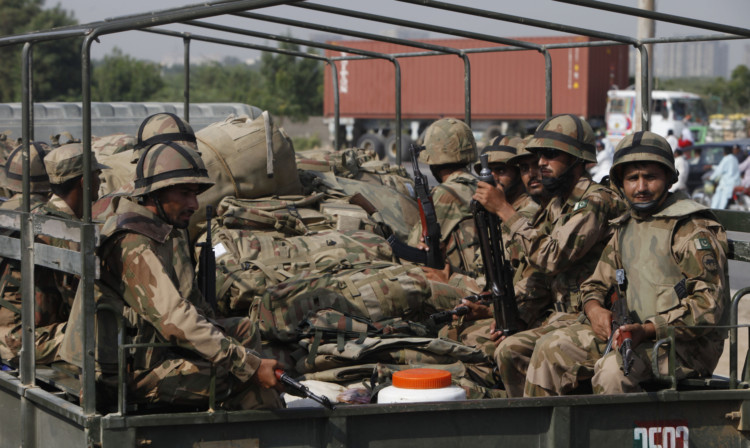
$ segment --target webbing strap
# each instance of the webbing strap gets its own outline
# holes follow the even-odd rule
[[[267,157],[266,170],[268,177],[273,177],[274,173],[273,160],[273,125],[271,117],[267,110],[262,113],[264,121],[266,141],[267,151]]]

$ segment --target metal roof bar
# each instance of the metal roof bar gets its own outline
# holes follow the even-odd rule
[[[453,54],[461,58],[464,64],[464,88],[465,110],[465,121],[470,128],[471,124],[470,64],[470,62],[464,51],[455,48],[417,41],[384,36],[336,27],[328,26],[310,22],[305,22],[260,14],[243,12],[244,13],[235,13],[234,15],[263,21],[279,23],[302,28],[313,29],[326,32],[331,32],[360,38],[425,49],[448,54]]]
[[[150,28],[141,31],[162,35],[176,37],[180,37],[187,40],[195,40],[204,42],[270,52],[292,56],[319,60],[325,62],[331,66],[333,75],[332,78],[334,89],[335,117],[335,126],[337,130],[340,122],[339,103],[338,80],[338,74],[337,69],[332,59],[315,54],[277,48],[261,45],[247,43],[183,32]],[[339,136],[337,131],[334,136],[334,147],[339,150]],[[189,60],[186,55],[186,70],[188,70]],[[189,86],[186,86],[186,91],[189,91]],[[188,108],[186,103],[186,112]],[[186,120],[188,121],[186,114]]]
[[[397,59],[388,54],[373,52],[344,46],[327,44],[285,36],[277,35],[221,25],[193,20],[184,21],[184,23],[195,26],[237,34],[291,43],[312,47],[321,48],[348,53],[357,54],[374,58],[388,60],[394,65],[395,75],[396,124],[396,147],[399,148],[396,159],[398,165],[401,162],[400,157],[402,121],[401,116],[401,72],[400,65]],[[335,132],[338,133],[338,127]]]
[[[737,27],[733,26],[689,18],[631,7],[624,6],[592,0],[553,0],[559,2],[624,14],[660,21],[710,30],[747,37],[750,37],[750,29]]]

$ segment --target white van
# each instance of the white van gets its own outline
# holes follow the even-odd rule
[[[699,95],[685,92],[654,90],[652,94],[651,105],[651,131],[666,137],[670,128],[676,137],[680,138],[683,129],[686,125],[693,132],[693,142],[698,143],[703,142],[708,122],[708,117],[703,101]],[[612,145],[616,145],[625,135],[634,132],[635,114],[635,90],[609,90],[605,116],[607,131],[607,138]]]

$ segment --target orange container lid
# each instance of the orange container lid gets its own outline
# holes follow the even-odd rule
[[[451,376],[450,372],[444,370],[424,368],[416,368],[395,372],[392,376],[392,380],[393,386],[406,389],[431,389],[447,387],[451,385]]]

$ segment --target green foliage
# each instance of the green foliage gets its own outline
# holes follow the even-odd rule
[[[128,55],[124,55],[120,49],[115,48],[112,54],[107,56],[100,62],[94,64],[91,92],[93,101],[149,101],[161,89],[164,83],[161,77],[159,66],[155,63],[135,59]]]
[[[80,56],[81,38],[68,38],[35,44],[33,48],[33,92],[35,101],[75,100],[80,98],[81,79],[80,72]],[[43,9],[44,0],[0,0],[0,35],[5,36],[78,24],[73,15],[58,5],[51,9]],[[0,60],[4,61],[0,66],[0,102],[21,101],[21,45],[0,48]]]
[[[320,137],[316,134],[309,137],[292,137],[293,144],[295,151],[302,151],[316,148],[320,147],[321,143]]]

